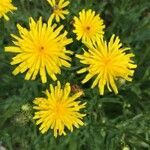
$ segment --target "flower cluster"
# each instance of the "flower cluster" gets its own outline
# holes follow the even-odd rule
[[[66,8],[71,3],[67,0],[47,0],[47,1],[51,8],[52,12],[47,22],[43,22],[41,16],[36,22],[31,16],[29,19],[29,27],[26,28],[17,23],[18,35],[11,34],[13,41],[13,45],[5,47],[5,52],[15,53],[15,55],[12,59],[11,64],[17,66],[13,72],[14,76],[20,73],[25,73],[25,80],[33,80],[37,79],[39,74],[42,83],[47,83],[49,76],[53,81],[57,81],[56,87],[50,84],[50,90],[45,90],[46,97],[38,97],[33,100],[35,112],[34,118],[38,126],[40,123],[40,131],[44,133],[51,129],[54,131],[54,136],[62,135],[66,135],[66,130],[73,131],[73,127],[77,128],[84,125],[83,120],[85,113],[80,112],[84,107],[85,109],[86,102],[82,102],[77,100],[81,95],[85,95],[83,90],[77,86],[71,86],[69,82],[63,87],[58,79],[57,74],[61,75],[62,67],[71,67],[71,56],[74,52],[82,65],[81,69],[76,72],[79,74],[84,73],[85,77],[81,82],[84,84],[93,78],[93,83],[91,88],[98,86],[100,95],[104,95],[106,88],[111,92],[118,93],[117,82],[121,79],[128,81],[132,81],[135,68],[137,67],[133,60],[134,54],[130,52],[130,47],[123,47],[119,37],[113,34],[108,42],[105,39],[105,32],[106,28],[103,20],[100,15],[93,10],[81,10],[77,15],[72,18],[73,27],[72,32],[76,35],[76,39],[82,43],[86,48],[79,54],[72,50],[68,50],[67,46],[73,42],[73,38],[67,38],[68,34],[61,22],[69,12]],[[0,17],[4,17],[8,21],[7,13],[17,9],[17,8],[13,6],[11,0],[0,0]]]

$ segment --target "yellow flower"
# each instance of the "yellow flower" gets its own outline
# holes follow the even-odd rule
[[[103,37],[105,25],[104,26],[103,21],[100,17],[98,13],[96,16],[95,12],[90,9],[86,11],[84,9],[80,12],[79,13],[79,18],[75,17],[74,18],[74,23],[73,23],[75,30],[74,28],[73,32],[76,33],[77,39],[78,40],[82,39],[83,42],[98,41],[96,40]]]
[[[0,18],[3,17],[4,17],[8,22],[9,18],[6,14],[9,12],[11,12],[15,10],[17,10],[17,8],[13,6],[12,1],[13,0],[0,0]]]
[[[47,0],[53,9],[53,14],[51,14],[55,17],[56,21],[56,22],[60,22],[60,19],[65,19],[65,17],[63,17],[69,13],[69,11],[68,10],[64,10],[65,7],[69,5],[70,2],[69,1],[61,0]]]
[[[59,81],[57,82],[57,86],[53,87],[53,85],[50,85],[50,93],[47,89],[45,93],[47,97],[48,98],[37,98],[33,101],[36,106],[32,107],[36,110],[34,118],[32,118],[36,120],[36,125],[41,124],[39,130],[43,133],[47,132],[50,128],[51,129],[54,131],[54,136],[57,137],[57,135],[66,135],[66,129],[70,130],[71,132],[73,131],[73,127],[79,128],[79,126],[83,126],[84,124],[82,121],[82,120],[85,115],[86,114],[81,114],[79,111],[84,108],[85,108],[86,103],[80,104],[82,102],[75,100],[78,98],[82,95],[82,92],[79,92],[71,96],[69,96],[70,94],[71,88],[69,83],[66,84],[63,90],[61,87],[61,85]]]
[[[83,55],[77,55],[77,56],[80,60],[80,62],[88,66],[78,71],[78,73],[83,73],[88,71],[88,73],[84,80],[81,82],[83,83],[87,82],[89,80],[93,77],[95,76],[96,78],[92,85],[92,89],[93,88],[98,84],[100,95],[103,95],[105,86],[107,86],[108,89],[111,93],[112,88],[116,95],[118,92],[118,90],[115,82],[118,78],[122,78],[128,81],[132,81],[132,77],[134,73],[134,69],[137,67],[133,60],[130,59],[135,56],[133,55],[135,54],[126,52],[126,51],[130,49],[131,48],[122,48],[119,37],[114,38],[116,37],[113,34],[108,44],[102,39],[100,39],[96,42],[92,44],[93,43],[85,43],[88,48],[88,51],[85,51]]]
[[[42,83],[46,83],[47,82],[46,71],[50,77],[54,80],[57,80],[56,75],[61,73],[60,67],[64,66],[66,67],[70,67],[70,63],[67,62],[72,60],[71,59],[71,58],[65,54],[72,54],[72,52],[68,50],[66,50],[65,46],[71,43],[73,39],[68,39],[66,38],[67,32],[65,31],[64,33],[60,34],[60,33],[63,28],[62,24],[61,26],[57,28],[56,24],[52,25],[52,18],[49,19],[48,24],[44,23],[42,23],[42,18],[40,18],[36,23],[31,17],[29,20],[29,25],[30,29],[29,30],[20,26],[21,25],[17,25],[19,32],[20,36],[12,35],[12,36],[15,40],[12,42],[16,45],[14,46],[9,46],[5,48],[5,51],[14,53],[18,53],[13,59],[10,65],[14,65],[19,64],[13,72],[14,75],[18,75],[16,74],[21,73],[27,72],[26,73],[25,79],[28,80],[30,79],[35,80],[36,77],[39,72],[40,74],[42,82]]]

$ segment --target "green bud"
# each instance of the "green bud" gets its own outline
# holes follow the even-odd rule
[[[129,150],[131,149],[127,146],[125,146],[125,148],[124,146],[122,150]]]
[[[24,104],[23,106],[22,104],[21,110],[25,112],[27,112],[31,110],[31,108],[30,104]]]

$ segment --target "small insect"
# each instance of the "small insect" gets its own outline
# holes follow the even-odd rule
[[[83,93],[83,95],[85,95],[83,89],[79,88],[81,87],[76,84],[73,84],[71,87],[71,92],[73,93],[77,93],[82,91]]]

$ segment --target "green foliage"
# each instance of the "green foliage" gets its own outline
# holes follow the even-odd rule
[[[71,69],[63,69],[62,73],[59,77],[59,79],[63,84],[67,81],[71,82],[71,84],[77,84],[84,90],[85,96],[80,100],[87,101],[87,107],[85,111],[87,115],[85,118],[85,126],[75,130],[64,137],[63,136],[55,139],[51,131],[43,135],[39,133],[38,128],[32,118],[33,114],[32,105],[32,99],[41,95],[43,90],[45,90],[52,81],[49,78],[49,83],[45,85],[41,84],[39,79],[35,81],[25,81],[23,75],[13,76],[11,73],[14,68],[14,66],[9,65],[12,55],[4,52],[4,47],[11,43],[10,34],[13,33],[17,34],[16,24],[19,23],[24,26],[28,26],[28,17],[32,16],[37,19],[39,16],[43,16],[43,20],[46,21],[51,13],[51,10],[46,0],[14,0],[14,4],[19,8],[10,18],[11,21],[7,22],[2,19],[0,21],[0,114],[0,144],[10,150],[49,150],[78,150],[82,149],[89,150],[125,150],[125,148],[133,150],[146,150],[150,149],[150,68],[150,51],[149,47],[150,29],[150,15],[149,8],[150,4],[148,0],[75,0],[70,0],[71,2],[69,7],[70,13],[65,21],[61,21],[69,32],[69,36],[75,39],[72,30],[71,22],[74,15],[78,14],[79,11],[84,8],[90,8],[97,11],[105,21],[106,27],[106,32],[105,36],[107,40],[114,33],[120,36],[121,40],[126,46],[130,46],[135,54],[135,60],[138,66],[136,70],[133,82],[127,84],[120,82],[119,94],[115,95],[112,93],[106,93],[105,96],[100,96],[97,89],[90,89],[90,83],[83,85],[80,84],[83,75],[77,75],[76,72],[81,65],[74,57]],[[82,46],[80,42],[76,41],[69,48],[79,54],[82,50]]]

